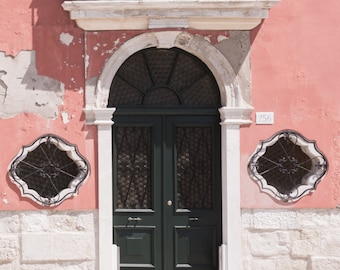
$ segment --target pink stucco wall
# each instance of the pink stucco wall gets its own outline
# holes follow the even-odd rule
[[[242,168],[246,168],[249,157],[255,149],[259,141],[268,138],[275,133],[283,129],[292,129],[301,133],[310,140],[314,140],[329,160],[329,170],[326,176],[321,182],[314,193],[303,198],[299,202],[292,204],[282,204],[273,200],[267,195],[260,192],[258,186],[249,178],[245,169],[241,169],[242,177],[242,207],[266,208],[277,207],[333,207],[340,203],[340,182],[339,178],[340,168],[339,160],[340,122],[340,93],[339,89],[340,83],[339,69],[340,65],[340,52],[339,48],[340,36],[340,18],[337,12],[340,8],[340,2],[336,0],[325,1],[311,0],[283,0],[271,10],[270,15],[259,27],[251,32],[252,103],[255,111],[275,112],[275,124],[265,126],[253,124],[248,127],[242,128],[241,137],[242,150],[241,163]]]
[[[85,117],[83,111],[85,104],[85,80],[94,77],[98,77],[106,61],[119,46],[127,40],[143,32],[141,31],[132,31],[90,32],[86,33],[75,25],[69,18],[69,13],[63,10],[61,6],[62,0],[26,0],[13,2],[9,10],[7,1],[0,0],[1,15],[0,20],[0,51],[11,57],[15,58],[21,51],[36,51],[36,68],[39,75],[44,76],[60,81],[65,87],[63,102],[58,108],[58,116],[54,119],[48,119],[28,112],[19,114],[12,117],[0,120],[0,138],[4,143],[0,144],[1,157],[0,162],[0,186],[0,210],[27,210],[44,208],[34,203],[31,199],[23,198],[18,189],[10,180],[7,174],[9,164],[14,156],[18,154],[23,145],[29,145],[40,136],[47,133],[53,133],[78,146],[80,153],[87,158],[91,166],[91,175],[80,189],[78,196],[67,200],[55,208],[60,210],[71,209],[93,209],[97,207],[97,185],[96,126],[85,126]],[[210,38],[212,43],[216,43],[217,32],[212,31],[201,31],[200,33]],[[68,45],[61,39],[62,35],[67,35],[73,39]],[[68,117],[66,122],[61,113],[67,113]],[[224,35],[229,34],[223,30]],[[15,91],[13,88],[8,91]]]
[[[14,156],[18,154],[22,146],[30,144],[41,135],[48,133],[53,133],[77,145],[80,153],[88,159],[92,169],[91,174],[77,196],[63,202],[57,209],[94,209],[97,205],[96,194],[97,190],[95,164],[96,166],[96,131],[94,127],[84,125],[84,115],[82,109],[84,105],[84,90],[85,86],[84,71],[84,32],[75,25],[69,18],[69,14],[61,8],[62,0],[27,0],[11,2],[9,9],[8,1],[0,0],[0,8],[1,12],[0,21],[0,50],[13,58],[17,56],[19,52],[32,50],[36,51],[36,66],[38,74],[55,79],[63,83],[65,88],[63,100],[63,104],[59,105],[59,113],[56,119],[49,119],[30,113],[23,113],[7,119],[0,119],[0,137],[1,141],[0,148],[0,204],[0,210],[35,209],[44,208],[28,199],[22,198],[17,187],[11,183],[7,174],[7,168]],[[60,36],[63,32],[73,36],[73,42],[67,46],[60,41]],[[66,112],[69,120],[63,121],[61,112]]]
[[[241,128],[241,203],[244,208],[313,207],[333,207],[340,203],[340,182],[337,178],[340,174],[340,131],[340,109],[338,104],[340,98],[338,69],[340,65],[340,51],[338,47],[340,40],[340,18],[337,13],[340,8],[340,1],[336,0],[321,1],[315,0],[283,0],[271,10],[270,15],[260,26],[251,31],[251,53],[252,101],[254,112],[261,111],[274,112],[276,122],[272,125],[257,125],[255,123]],[[78,196],[64,202],[56,209],[92,209],[97,207],[96,150],[96,127],[84,125],[84,116],[82,109],[85,103],[84,99],[85,79],[98,76],[106,60],[122,43],[141,32],[137,31],[126,32],[120,31],[104,33],[85,33],[69,19],[69,14],[61,8],[62,0],[24,0],[11,2],[11,8],[8,8],[8,1],[0,0],[0,50],[14,57],[22,50],[35,50],[37,70],[39,74],[58,80],[65,85],[64,102],[59,107],[59,113],[57,119],[51,120],[29,113],[24,113],[8,119],[0,119],[0,180],[0,210],[33,209],[42,208],[29,200],[22,198],[17,189],[10,181],[7,175],[7,168],[11,160],[19,151],[22,145],[28,145],[43,133],[54,133],[78,145],[80,151],[90,162],[92,171],[88,180],[81,188]],[[260,191],[258,186],[247,174],[247,161],[260,140],[266,139],[280,130],[289,128],[296,130],[309,139],[316,140],[318,146],[329,160],[329,171],[314,193],[293,204],[279,203]],[[67,33],[73,37],[72,42],[66,46],[60,40],[61,33]],[[214,44],[218,32],[198,32],[203,35],[208,35]],[[63,122],[61,111],[67,112],[70,117],[68,123]],[[85,54],[90,61],[85,71]]]

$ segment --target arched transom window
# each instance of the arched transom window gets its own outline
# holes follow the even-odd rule
[[[215,106],[220,107],[220,99],[219,90],[215,80],[212,74],[205,64],[196,57],[176,48],[168,49],[162,49],[150,48],[138,52],[128,58],[118,71],[112,81],[108,107],[123,106],[134,106],[138,105],[149,106],[175,106],[182,105],[193,106],[198,105]]]

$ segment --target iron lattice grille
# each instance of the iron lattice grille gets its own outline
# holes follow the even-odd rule
[[[220,101],[219,90],[215,80],[212,74],[205,64],[197,58],[177,48],[167,49],[163,49],[149,48],[136,53],[126,60],[117,72],[112,82],[110,91],[108,107],[138,105],[161,106],[195,105],[220,106]]]
[[[209,127],[176,127],[177,169],[177,198],[178,208],[187,209],[212,209],[212,184],[213,180],[212,169],[212,129]]]
[[[151,209],[152,205],[151,204],[151,127],[129,127],[119,126],[115,128],[115,142],[117,149],[117,208],[124,209]]]
[[[23,147],[21,152],[15,157],[10,166],[9,173],[11,179],[20,189],[23,196],[29,197],[41,205],[54,206],[59,204],[66,199],[73,195],[77,194],[79,188],[89,175],[89,165],[85,158],[79,153],[76,146],[69,143],[57,136],[51,134],[47,134],[37,139],[33,144]]]
[[[268,140],[261,142],[249,161],[248,169],[250,176],[259,183],[261,188],[283,201],[294,201],[299,199],[310,192],[315,190],[317,185],[326,172],[328,167],[327,161],[324,155],[317,147],[315,142],[307,140],[300,134],[294,131],[289,130],[285,130],[278,133]]]

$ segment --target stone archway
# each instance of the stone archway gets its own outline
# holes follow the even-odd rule
[[[189,34],[190,33],[175,31],[167,31],[165,32],[155,32],[142,34],[124,43],[111,57],[107,62],[98,80],[95,93],[95,108],[106,108],[111,82],[116,72],[126,59],[134,53],[142,49],[153,47],[162,48],[167,48],[176,47],[184,50],[194,55],[203,61],[209,68],[212,72],[219,86],[221,93],[221,106],[245,108],[252,108],[243,98],[242,92],[240,88],[239,78],[235,73],[229,62],[218,49],[205,40],[202,36]]]

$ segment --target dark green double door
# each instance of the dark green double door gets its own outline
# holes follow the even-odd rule
[[[120,247],[120,263],[121,269],[150,269],[163,270],[186,269],[218,270],[218,249],[221,239],[221,210],[219,132],[218,120],[216,116],[189,116],[160,115],[118,116],[114,118],[113,136],[114,154],[114,243]]]

